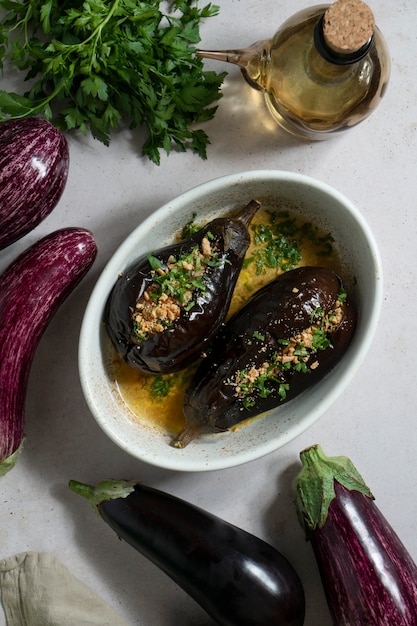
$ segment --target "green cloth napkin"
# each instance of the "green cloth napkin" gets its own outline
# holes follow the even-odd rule
[[[7,626],[130,626],[112,608],[76,577],[50,552],[23,552],[0,561],[0,590]],[[0,615],[0,626],[4,618]]]

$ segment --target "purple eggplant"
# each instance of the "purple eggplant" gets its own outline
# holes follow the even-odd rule
[[[244,420],[257,416],[290,400],[327,374],[346,351],[354,334],[356,314],[337,274],[326,268],[307,266],[286,272],[257,292],[219,331],[211,345],[208,356],[203,359],[192,379],[185,395],[184,406],[186,426],[173,442],[174,447],[182,448],[202,432],[222,432]]]
[[[300,453],[303,468],[294,482],[295,502],[299,519],[314,550],[328,604],[335,626],[417,626],[417,566],[402,542],[376,505],[372,493],[351,461],[345,457],[327,457],[319,445],[314,445]]]
[[[94,487],[71,480],[70,487],[73,491],[87,498],[105,522],[123,539],[167,574],[203,608],[221,626],[300,626],[304,623],[305,607],[304,591],[299,578],[293,567],[281,553],[259,538],[179,498],[135,482],[107,480]]]
[[[108,299],[105,314],[105,324],[112,343],[123,360],[131,366],[146,372],[166,374],[179,371],[198,359],[226,317],[234,290],[250,240],[248,225],[261,204],[253,200],[233,217],[214,219],[196,233],[181,241],[143,256],[120,274]]]
[[[29,117],[18,120],[9,120],[0,123],[0,249],[3,249],[35,228],[56,206],[61,196],[67,181],[69,165],[69,154],[67,142],[63,134],[49,122],[39,118]]]
[[[8,267],[0,277],[0,477],[8,472],[15,464],[21,451],[24,438],[24,419],[25,399],[30,369],[38,343],[49,322],[61,304],[89,270],[96,256],[97,250],[94,238],[90,231],[79,228],[65,228],[51,233],[28,248]]]

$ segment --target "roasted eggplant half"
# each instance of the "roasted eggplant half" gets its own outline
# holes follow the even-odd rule
[[[105,311],[105,326],[112,342],[121,358],[130,366],[149,373],[167,374],[181,370],[197,360],[207,347],[225,319],[246,252],[250,243],[249,225],[260,204],[254,199],[234,216],[214,219],[197,232],[179,242],[144,255],[119,276],[109,297]]]
[[[185,395],[184,407],[186,426],[172,443],[181,449],[200,433],[224,431],[246,419],[259,415],[293,398],[326,374],[342,356],[350,343],[355,327],[355,313],[338,275],[327,268],[308,266],[288,271],[258,291],[219,331],[206,358],[202,360]]]

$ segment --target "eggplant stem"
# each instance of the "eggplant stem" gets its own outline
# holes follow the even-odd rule
[[[253,198],[244,208],[239,211],[237,215],[235,215],[235,219],[239,220],[242,223],[247,227],[248,227],[254,216],[261,207],[261,203]]]
[[[94,498],[94,494],[95,490],[94,486],[89,485],[73,480],[69,480],[69,486],[71,490],[90,501]]]
[[[185,448],[188,444],[196,438],[197,434],[195,429],[192,425],[188,425],[172,440],[171,445],[176,448],[181,449]]]
[[[7,473],[15,466],[19,458],[23,448],[25,440],[25,436],[21,442],[18,448],[9,456],[4,459],[0,462],[0,477],[4,476]]]
[[[314,529],[318,527],[322,528],[326,522],[330,505],[336,495],[334,487],[335,480],[349,490],[355,490],[360,492],[371,499],[375,498],[354,465],[346,456],[328,457],[318,443],[300,452],[300,456],[303,467],[295,479],[293,484],[294,498],[299,519],[302,526]]]
[[[76,493],[87,499],[99,515],[100,515],[99,507],[101,503],[108,500],[127,497],[134,489],[138,481],[129,481],[108,479],[101,482],[95,486],[90,485],[73,480],[69,480],[69,488]]]

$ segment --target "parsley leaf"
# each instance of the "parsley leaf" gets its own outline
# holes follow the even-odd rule
[[[175,387],[176,381],[175,377],[172,375],[165,376],[161,375],[156,375],[152,380],[149,386],[149,390],[151,398],[159,401],[168,396],[171,390]]]
[[[260,276],[268,268],[286,271],[293,269],[300,263],[302,256],[302,245],[304,240],[311,242],[316,248],[317,257],[330,256],[333,252],[333,238],[329,233],[321,235],[316,227],[309,222],[301,223],[287,211],[283,210],[278,212],[269,212],[269,219],[267,223],[251,224],[255,248],[252,253],[245,258],[244,263],[245,269],[251,263],[255,263],[256,273]]]
[[[211,3],[197,9],[197,0],[174,0],[165,14],[161,8],[162,0],[70,0],[63,2],[58,0],[0,0],[0,7],[4,14],[0,23],[0,70],[7,64],[24,72],[24,78],[30,85],[29,91],[22,95],[0,89],[0,119],[19,118],[34,115],[42,115],[63,130],[79,129],[85,134],[89,133],[108,146],[112,129],[124,123],[131,128],[143,127],[147,130],[141,153],[159,165],[161,149],[169,154],[173,146],[180,151],[191,149],[205,160],[209,137],[197,125],[213,118],[217,107],[212,104],[221,98],[220,88],[226,74],[203,70],[203,60],[195,56],[195,46],[200,40],[199,28],[202,20],[217,15],[219,8]]]

